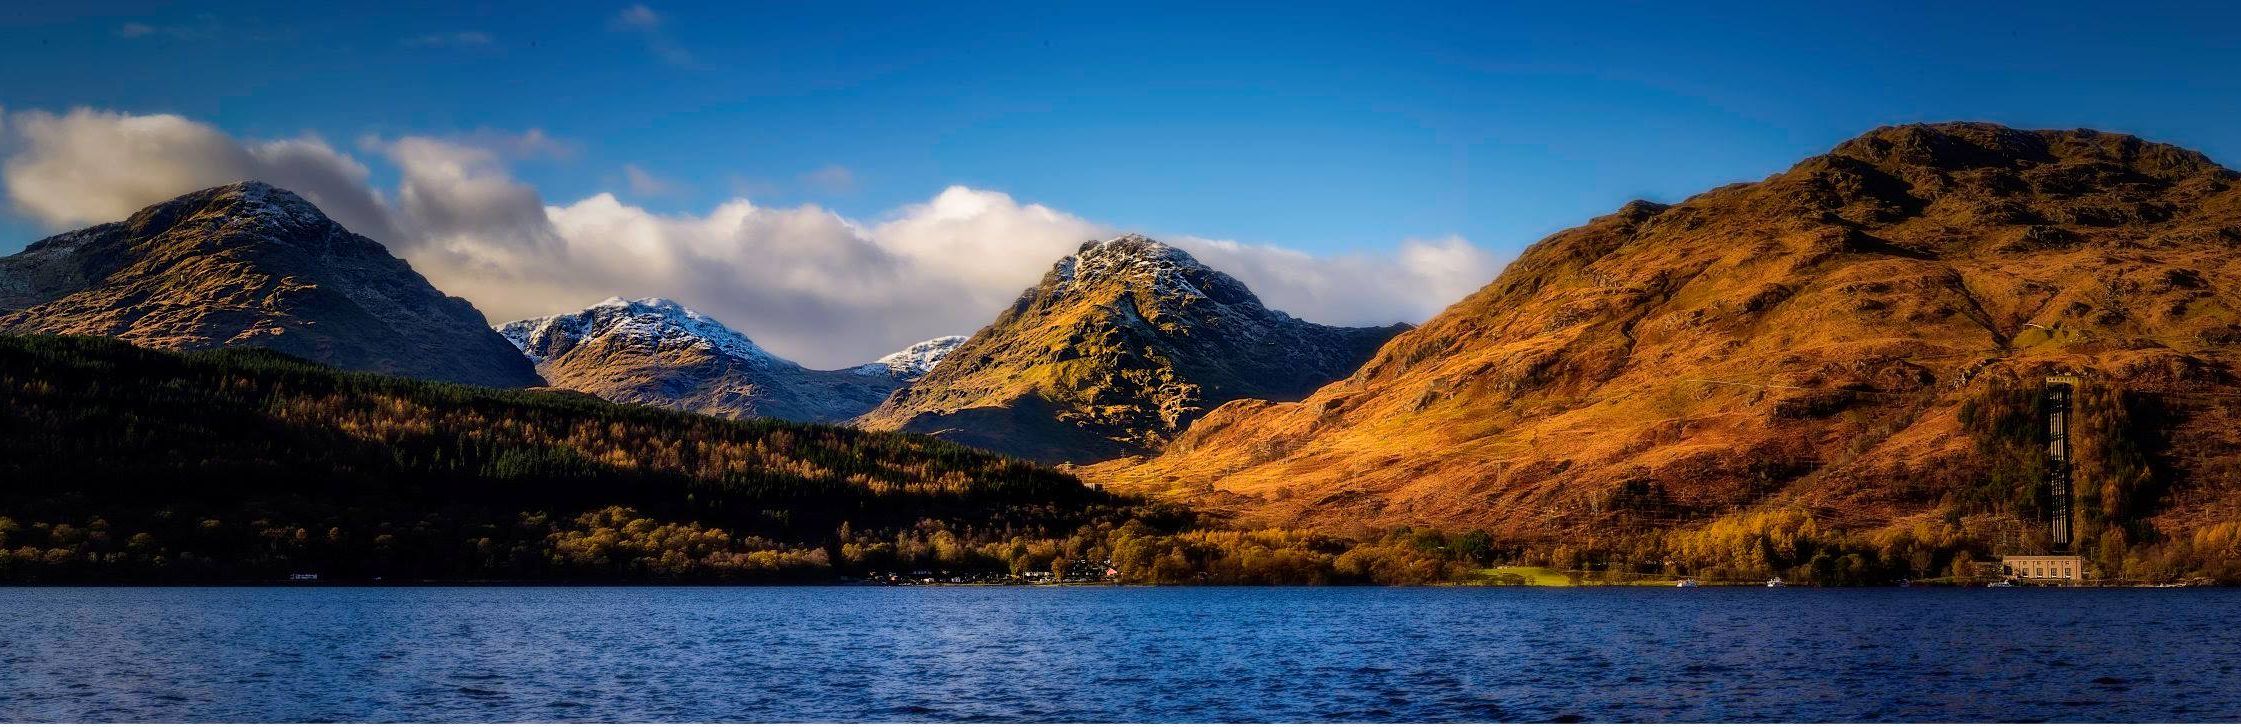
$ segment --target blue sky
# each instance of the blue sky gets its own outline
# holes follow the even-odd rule
[[[446,134],[537,128],[571,145],[572,155],[525,164],[519,174],[556,200],[624,187],[618,168],[629,163],[676,184],[677,192],[638,200],[653,209],[698,210],[743,190],[759,201],[813,201],[850,215],[873,215],[959,182],[1125,226],[1277,244],[1315,251],[1384,246],[1408,236],[1461,235],[1483,246],[1514,248],[1636,197],[1670,200],[1727,181],[1757,178],[1878,124],[1949,119],[2124,130],[2185,144],[2230,161],[2241,154],[2241,19],[2234,10],[2082,5],[1809,7],[1495,4],[1200,9],[1042,2],[964,10],[927,4],[652,4],[662,23],[645,33],[619,19],[626,4],[387,3],[345,10],[294,2],[17,7],[0,16],[0,103],[10,110],[93,108],[182,114],[248,137]],[[831,166],[848,170],[849,183],[803,178]],[[34,228],[17,215],[8,222],[20,238]]]
[[[1675,7],[1662,4],[1135,4],[695,3],[386,3],[339,9],[322,3],[129,3],[89,7],[16,3],[0,13],[0,161],[11,173],[0,217],[0,254],[47,234],[272,164],[242,161],[271,140],[321,139],[323,170],[367,170],[358,190],[307,190],[333,214],[340,196],[365,200],[360,220],[447,291],[469,298],[495,320],[560,311],[612,295],[680,297],[804,362],[840,366],[920,339],[972,330],[1084,235],[1131,229],[1182,241],[1288,311],[1334,324],[1419,320],[1485,282],[1519,248],[1639,197],[1669,202],[1723,183],[1758,179],[1878,125],[1950,119],[2125,131],[2198,149],[2231,164],[2241,152],[2241,10],[2215,5],[1817,3]],[[33,129],[77,108],[91,109],[67,149],[42,151]],[[198,128],[227,148],[153,160]],[[126,120],[173,113],[195,128],[152,137]],[[759,208],[741,222],[719,205],[741,197]]]

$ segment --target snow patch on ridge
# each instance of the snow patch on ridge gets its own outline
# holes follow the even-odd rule
[[[1053,271],[1061,284],[1088,283],[1104,279],[1129,278],[1145,281],[1157,295],[1209,298],[1191,278],[1196,277],[1227,276],[1208,267],[1183,250],[1136,233],[1130,233],[1107,240],[1086,242],[1075,254],[1061,260]]]
[[[239,213],[258,219],[273,219],[284,218],[301,225],[314,225],[331,221],[317,207],[295,193],[259,181],[251,180],[227,186],[219,196],[221,200],[230,196],[240,200]]]
[[[800,368],[797,364],[767,352],[743,334],[674,301],[656,297],[629,300],[613,296],[579,312],[514,321],[497,327],[498,332],[533,361],[540,363],[548,354],[562,351],[588,339],[613,336],[629,342],[654,347],[665,345],[704,345],[730,357],[763,367]]]
[[[857,373],[868,375],[891,375],[908,382],[923,377],[959,346],[966,341],[968,337],[952,335],[940,337],[917,343],[869,363],[854,368]]]

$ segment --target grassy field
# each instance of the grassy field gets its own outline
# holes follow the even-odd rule
[[[1639,586],[1672,587],[1679,579],[1651,574],[1639,574],[1623,579],[1583,578],[1582,574],[1545,567],[1527,566],[1498,566],[1469,571],[1456,584],[1478,586],[1499,585],[1554,587],[1575,586]]]
[[[1575,576],[1551,568],[1527,566],[1499,566],[1473,570],[1457,582],[1467,585],[1570,586],[1582,584]]]

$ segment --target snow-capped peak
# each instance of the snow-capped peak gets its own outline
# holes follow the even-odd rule
[[[230,213],[256,220],[280,221],[284,220],[302,225],[312,225],[328,221],[327,217],[312,203],[291,191],[256,180],[248,180],[207,190],[214,202],[231,203]]]
[[[265,237],[287,239],[295,232],[338,226],[309,201],[293,192],[257,180],[248,180],[195,191],[141,210],[123,223],[135,227],[158,224],[168,227],[192,220],[237,231],[258,231]]]
[[[1072,279],[1077,276],[1088,278],[1106,274],[1168,270],[1204,270],[1208,269],[1185,251],[1140,234],[1130,233],[1106,240],[1095,240],[1084,243],[1075,254],[1060,262],[1063,278]]]
[[[1259,301],[1235,279],[1200,262],[1186,251],[1139,234],[1132,233],[1106,240],[1095,240],[1084,243],[1076,253],[1059,261],[1051,274],[1060,286],[1090,285],[1109,280],[1127,280],[1150,287],[1154,294],[1163,299],[1210,299],[1229,304],[1248,301],[1257,306]]]
[[[856,370],[863,374],[888,374],[907,381],[922,377],[959,346],[966,341],[968,337],[952,335],[940,337],[917,343],[870,363],[859,366]]]
[[[590,338],[613,336],[626,341],[657,347],[666,343],[704,344],[728,356],[752,363],[792,367],[796,364],[767,352],[740,333],[707,316],[668,299],[653,297],[638,299],[611,297],[578,312],[516,321],[499,326],[496,330],[535,362]]]

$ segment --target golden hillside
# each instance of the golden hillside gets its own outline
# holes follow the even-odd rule
[[[1492,284],[1388,344],[1358,372],[1296,403],[1235,401],[1205,416],[1160,456],[1100,463],[1083,475],[1126,491],[1158,493],[1267,522],[1327,526],[1417,523],[1480,528],[1523,541],[1589,544],[1665,532],[1660,549],[1765,546],[1735,533],[1814,532],[1939,543],[1936,548],[2027,549],[2036,535],[2030,398],[2047,373],[2087,374],[2077,478],[2086,545],[2170,540],[2241,521],[2241,437],[2231,433],[2241,404],[2232,373],[2241,340],[2241,195],[2234,174],[2194,151],[2096,131],[2020,131],[1984,123],[1883,127],[1759,182],[1721,187],[1671,206],[1639,202],[1533,245]]]

